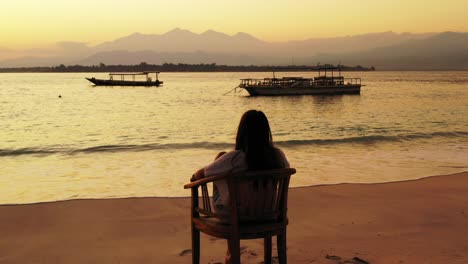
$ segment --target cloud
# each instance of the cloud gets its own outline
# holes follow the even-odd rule
[[[61,42],[57,42],[56,45],[57,46],[64,49],[89,49],[88,43],[82,42],[63,41],[62,41]]]
[[[17,51],[19,50],[15,50],[2,46],[0,46],[0,60],[10,59],[19,57],[23,55],[24,54]]]
[[[2,53],[11,52],[11,49],[4,47],[0,46],[0,55]]]
[[[85,56],[89,56],[93,52],[87,43],[82,42],[62,41],[49,46],[40,48],[18,49],[12,49],[0,46],[0,60],[11,59],[26,57],[38,57],[42,58],[47,57],[58,57],[56,56],[65,57],[71,59],[81,58]]]
[[[90,55],[93,51],[92,48],[89,47],[87,43],[82,42],[62,41],[61,42],[57,42],[54,48],[56,55],[64,56],[77,57],[81,57]]]
[[[56,43],[57,46],[66,47],[86,47],[88,46],[87,42],[68,41],[60,41]]]

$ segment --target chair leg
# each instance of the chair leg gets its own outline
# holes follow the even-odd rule
[[[225,259],[225,264],[229,264],[231,259],[230,251],[229,250],[229,246],[228,246]]]
[[[267,264],[271,264],[272,260],[272,237],[270,236],[268,236],[264,238],[264,263]]]
[[[286,233],[286,229],[284,229],[284,231],[277,235],[277,248],[278,252],[279,264],[287,264],[287,256]]]
[[[228,238],[228,250],[230,254],[229,259],[229,264],[240,264],[240,240],[238,239],[234,239],[230,238],[229,240]]]
[[[199,264],[200,262],[200,231],[195,228],[196,227],[192,226],[192,264]]]

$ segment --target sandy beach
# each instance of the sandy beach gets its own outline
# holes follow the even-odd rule
[[[378,184],[345,184],[296,188],[291,189],[289,202],[288,263],[468,263],[468,172],[430,177],[418,180]],[[190,247],[189,198],[121,198],[123,199],[75,200],[25,205],[0,205],[0,263],[100,263],[191,263]],[[202,234],[201,263],[223,263],[226,242]],[[243,263],[261,263],[263,256],[263,240],[251,240],[241,242]]]

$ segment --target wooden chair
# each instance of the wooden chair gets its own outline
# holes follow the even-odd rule
[[[286,245],[286,228],[288,223],[287,212],[287,201],[290,176],[297,171],[293,168],[243,172],[237,173],[216,175],[200,179],[184,186],[185,189],[191,188],[192,192],[191,197],[192,262],[196,264],[200,263],[200,232],[219,238],[228,239],[228,247],[230,254],[230,263],[235,264],[240,263],[240,239],[247,239],[264,238],[264,264],[270,264],[272,257],[272,236],[277,236],[277,243],[279,264],[287,264]],[[208,193],[207,184],[219,180],[226,180],[228,185],[230,200],[229,215],[221,215],[212,210],[211,202]],[[201,187],[201,197],[199,197],[199,187]]]

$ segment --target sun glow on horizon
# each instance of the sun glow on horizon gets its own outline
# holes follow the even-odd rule
[[[232,35],[238,32],[245,32],[268,42],[281,42],[314,38],[344,36],[387,31],[416,33],[450,31],[468,31],[468,16],[464,13],[468,8],[468,2],[460,0],[438,1],[434,0],[426,1],[417,0],[411,1],[379,1],[363,0],[358,3],[348,0],[312,1],[308,0],[276,1],[261,0],[257,1],[240,0],[236,1],[214,1],[202,0],[195,2],[176,0],[165,2],[142,0],[137,2],[104,0],[100,1],[83,0],[73,1],[45,0],[41,1],[27,0],[3,2],[0,11],[0,53],[8,49],[24,49],[45,47],[57,42],[65,41],[84,42],[92,46],[103,42],[117,39],[138,32],[145,34],[162,34],[177,27],[200,33],[210,29]]]

